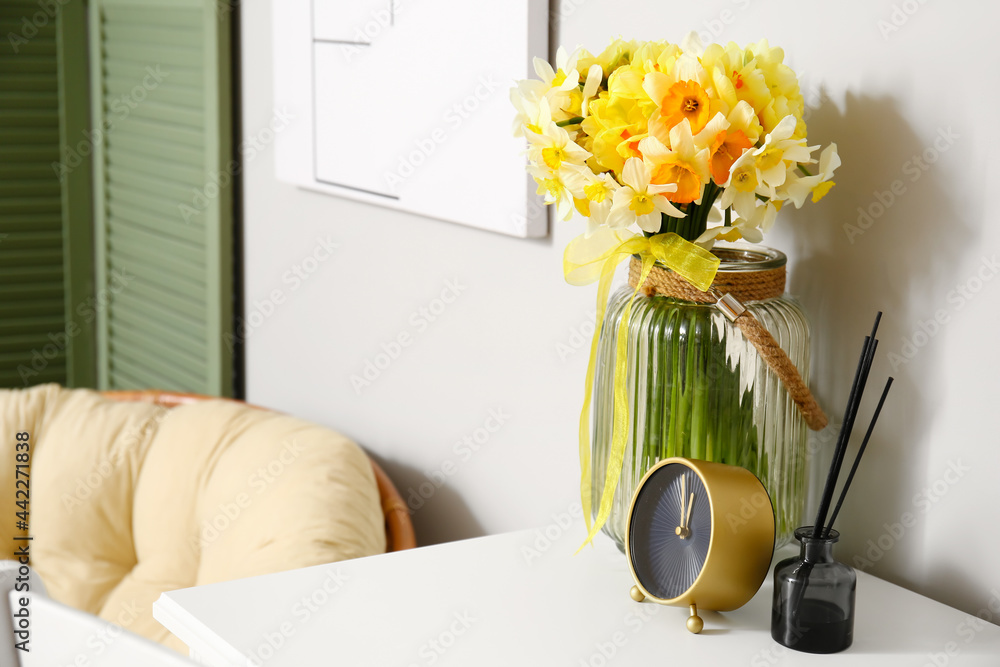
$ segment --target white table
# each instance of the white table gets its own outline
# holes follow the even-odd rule
[[[548,529],[500,535],[165,593],[154,605],[154,616],[191,648],[193,659],[213,667],[257,665],[307,667],[313,665],[400,667],[441,665],[484,666],[534,665],[584,667],[655,664],[686,665],[800,665],[905,666],[1000,665],[1000,628],[859,571],[854,645],[843,653],[827,656],[798,653],[781,647],[770,638],[771,575],[750,604],[727,614],[699,611],[706,623],[702,635],[692,635],[684,628],[688,610],[632,601],[628,594],[632,582],[624,556],[602,535],[593,547],[573,556],[583,533],[552,525]]]

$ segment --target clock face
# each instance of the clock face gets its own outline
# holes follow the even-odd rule
[[[664,600],[674,599],[686,592],[697,578],[705,563],[711,538],[712,522],[708,494],[698,474],[681,463],[671,463],[658,468],[651,473],[637,493],[633,506],[628,537],[633,570],[637,580],[652,597]]]

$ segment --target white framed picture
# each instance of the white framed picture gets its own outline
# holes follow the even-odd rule
[[[515,81],[531,75],[533,56],[548,56],[548,0],[505,0],[485,3],[462,0],[283,0],[274,4],[275,107],[295,120],[275,138],[278,178],[305,188],[519,237],[539,237],[548,234],[547,212],[531,178],[525,174],[524,142],[511,134],[514,113],[508,94]]]

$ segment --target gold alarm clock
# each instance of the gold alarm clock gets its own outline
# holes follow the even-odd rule
[[[697,610],[731,611],[744,605],[758,591],[768,572],[774,549],[775,527],[772,504],[764,486],[753,473],[741,467],[684,458],[669,458],[661,461],[649,470],[639,484],[630,504],[626,533],[626,555],[635,584],[629,593],[637,603],[647,599],[665,605],[690,607],[687,629],[694,633],[700,633],[704,625]]]

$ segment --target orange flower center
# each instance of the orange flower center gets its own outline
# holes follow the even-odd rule
[[[619,153],[623,158],[634,157],[642,158],[642,154],[638,148],[639,140],[628,141],[633,135],[626,129],[621,130],[621,137],[627,141],[623,142],[624,149],[619,148]]]
[[[733,164],[742,154],[747,149],[752,147],[751,143],[742,130],[738,130],[728,135],[723,131],[719,133],[724,136],[712,154],[711,163],[712,176],[717,184],[722,185],[729,179],[730,170]]]
[[[664,119],[668,130],[687,117],[691,127],[693,135],[702,130],[709,119],[709,99],[703,88],[696,81],[686,81],[673,84],[660,104],[660,114]]]
[[[677,191],[663,193],[667,200],[676,203],[689,203],[697,200],[701,192],[701,183],[699,177],[691,168],[681,163],[660,164],[652,174],[651,183],[660,184],[668,184],[673,183],[677,185]]]

